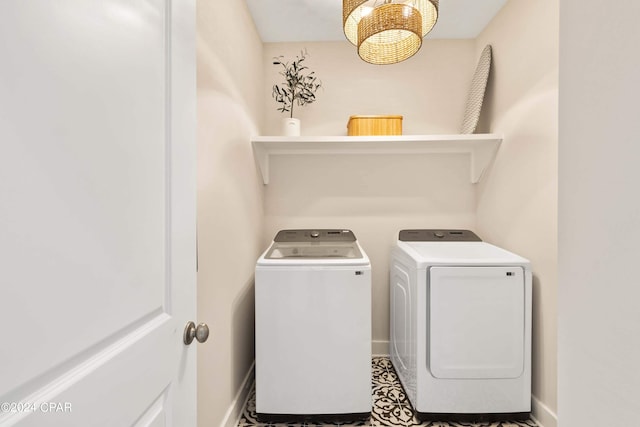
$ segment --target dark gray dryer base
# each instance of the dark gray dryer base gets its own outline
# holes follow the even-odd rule
[[[371,416],[371,412],[365,412],[363,413],[333,414],[310,414],[306,415],[292,414],[272,414],[256,413],[256,417],[258,421],[271,424],[275,423],[296,424],[304,423],[305,424],[322,424],[337,424],[342,425],[364,420],[368,420]]]
[[[432,413],[416,412],[415,413],[417,419],[421,421],[450,421],[470,423],[480,423],[502,421],[526,421],[530,419],[530,413],[526,412],[518,413],[493,413],[471,414]]]

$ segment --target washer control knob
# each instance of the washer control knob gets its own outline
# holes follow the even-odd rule
[[[314,230],[315,231],[311,231],[310,236],[313,238],[318,238],[320,234],[319,232]]]
[[[436,232],[434,233],[435,237],[439,238],[443,238],[445,237],[444,233],[440,232]]]

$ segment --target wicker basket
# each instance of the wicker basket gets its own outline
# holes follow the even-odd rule
[[[349,136],[382,135],[402,135],[402,124],[403,116],[399,115],[355,115],[350,117],[347,127]]]

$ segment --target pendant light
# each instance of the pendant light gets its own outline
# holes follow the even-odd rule
[[[390,3],[375,8],[372,12],[361,19],[358,25],[358,55],[365,61],[372,64],[381,65],[397,63],[407,59],[415,54],[422,45],[422,25],[420,12],[412,6]]]
[[[439,0],[343,0],[343,26],[345,35],[350,42],[358,47],[358,53],[364,61],[374,64],[392,64],[407,59],[418,51],[422,43],[422,39],[434,26],[438,17]]]

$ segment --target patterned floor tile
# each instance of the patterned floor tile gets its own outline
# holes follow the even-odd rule
[[[256,419],[255,404],[255,385],[251,390],[248,400],[237,427],[329,427],[342,426],[346,427],[365,426],[400,427],[537,427],[536,423],[532,420],[516,422],[496,422],[474,423],[440,422],[429,421],[421,422],[417,420],[397,375],[388,357],[373,357],[372,362],[372,388],[373,404],[372,413],[369,419],[351,423],[331,422],[324,422],[320,419],[316,422],[298,423],[261,423]]]
[[[392,404],[382,405],[380,401],[375,401],[374,403],[371,420],[371,425],[378,426],[404,426],[412,420],[413,416],[413,412],[411,408],[407,406],[400,405],[395,402]]]
[[[397,375],[394,371],[388,371],[382,372],[372,378],[373,384],[380,385],[392,386],[400,384],[399,379]]]
[[[385,368],[392,369],[392,365],[391,361],[389,357],[377,356],[376,356],[372,358],[372,364],[375,366],[380,366]]]
[[[388,359],[380,357],[374,357],[372,360],[372,380],[375,381],[378,377],[380,375],[388,372],[389,367],[390,363]]]

